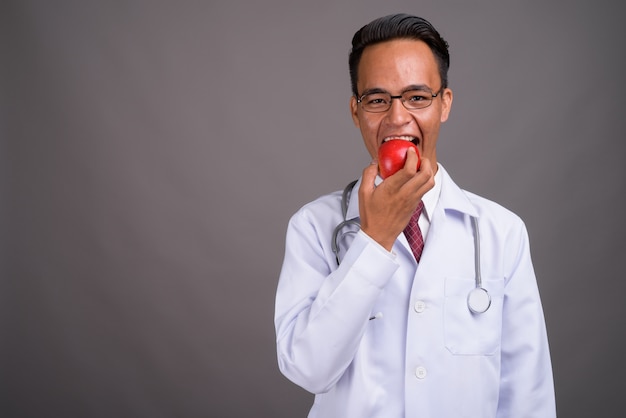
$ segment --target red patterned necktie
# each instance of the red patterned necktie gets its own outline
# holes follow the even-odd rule
[[[413,214],[408,224],[404,230],[405,235],[417,262],[419,262],[421,257],[422,251],[424,246],[424,242],[422,234],[418,224],[418,220],[422,211],[424,207],[423,202],[421,201]]]

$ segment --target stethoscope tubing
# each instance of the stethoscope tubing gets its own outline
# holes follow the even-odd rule
[[[486,312],[489,308],[491,304],[491,298],[488,292],[482,285],[480,242],[480,235],[479,231],[478,220],[476,216],[470,216],[471,218],[474,240],[475,287],[468,293],[467,302],[469,310],[475,314],[480,314]],[[348,225],[360,226],[358,218],[346,219],[349,200],[354,186],[358,180],[354,180],[346,186],[342,194],[341,207],[344,220],[336,226],[332,234],[331,247],[336,259],[337,265],[340,265],[338,236],[341,230]]]

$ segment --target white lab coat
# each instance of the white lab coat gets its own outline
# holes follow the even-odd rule
[[[277,289],[275,319],[279,368],[286,377],[316,395],[309,418],[425,417],[429,418],[556,417],[552,371],[543,313],[531,259],[527,232],[521,219],[501,206],[459,188],[440,165],[443,172],[441,193],[433,214],[422,257],[418,267],[403,234],[399,236],[390,254],[361,231],[351,235],[339,268],[331,248],[331,237],[335,226],[343,220],[340,207],[341,191],[324,196],[306,205],[293,216],[288,226],[285,257]],[[479,217],[482,280],[492,299],[490,309],[482,314],[472,314],[467,307],[467,294],[475,287],[474,238],[470,215]],[[349,203],[347,218],[358,217],[358,183]]]

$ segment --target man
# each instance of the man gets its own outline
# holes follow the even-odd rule
[[[524,224],[515,214],[490,201],[460,189],[437,160],[436,147],[440,125],[448,119],[454,95],[446,83],[449,64],[448,45],[426,20],[408,15],[392,15],[375,20],[355,33],[349,60],[353,94],[350,103],[352,117],[373,160],[354,187],[328,195],[307,204],[292,217],[287,231],[286,252],[277,290],[275,319],[279,368],[284,375],[316,396],[309,417],[337,418],[394,417],[473,417],[555,417],[555,404],[551,365],[544,319]],[[416,143],[422,160],[418,171],[416,151],[408,151],[403,169],[383,180],[378,175],[378,149],[391,138]],[[417,241],[424,239],[423,250],[413,243],[415,235],[405,230],[414,215],[419,216]],[[477,287],[481,296],[478,305],[468,297]],[[335,227],[348,219],[344,229]]]

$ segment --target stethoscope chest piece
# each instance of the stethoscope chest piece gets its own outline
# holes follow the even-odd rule
[[[467,302],[469,308],[471,312],[478,314],[486,312],[489,308],[491,303],[491,299],[486,289],[479,287],[475,287],[468,295]]]

